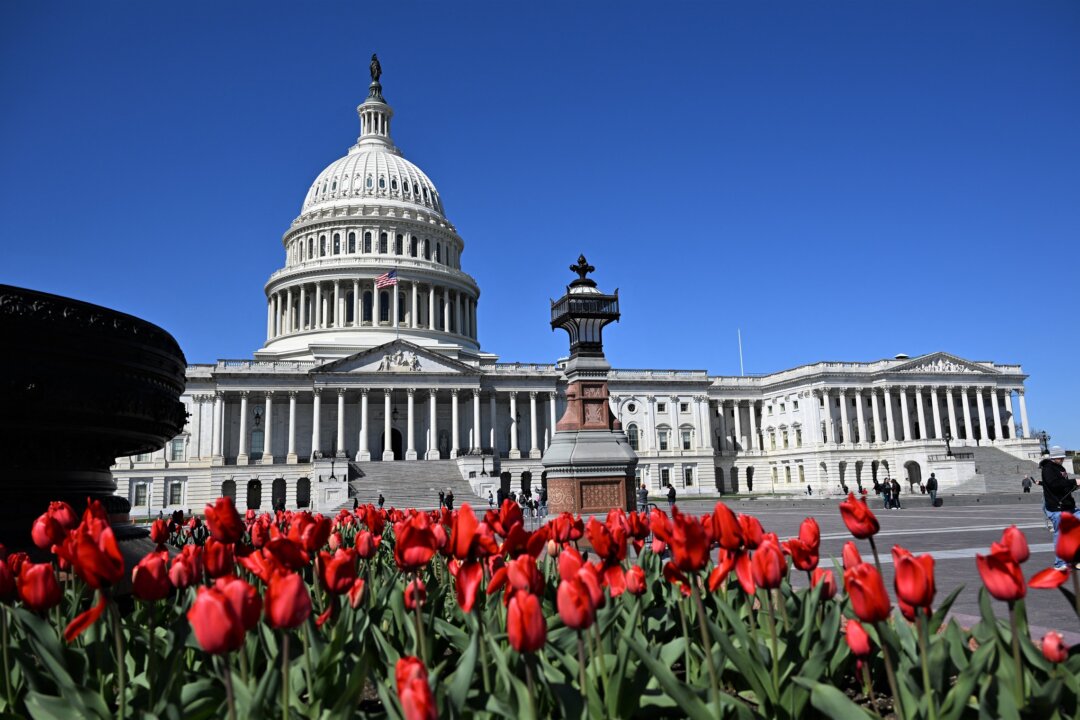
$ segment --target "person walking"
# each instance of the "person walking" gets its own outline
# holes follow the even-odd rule
[[[1027,494],[1030,493],[1034,482],[1029,473],[1022,480],[1021,484],[1023,489],[1023,493]]]
[[[674,508],[677,494],[673,484],[669,483],[667,493],[667,498],[669,506],[669,512]]]
[[[547,517],[547,504],[548,500],[546,487],[541,487],[539,494],[539,507],[540,517]]]
[[[1063,466],[1066,452],[1059,446],[1052,446],[1039,465],[1044,498],[1044,513],[1051,523],[1053,530],[1053,542],[1056,548],[1059,532],[1059,525],[1062,512],[1076,513],[1076,503],[1072,493],[1080,486],[1080,480],[1071,479]],[[1055,557],[1054,569],[1064,572],[1068,570],[1068,565],[1065,560]]]
[[[443,508],[445,504],[445,491],[440,490],[438,494],[439,502],[439,506],[438,504],[439,510]]]
[[[930,497],[932,507],[937,507],[937,499],[938,481],[934,472],[932,472],[928,480],[926,481],[925,488]]]
[[[637,508],[639,513],[643,513],[646,511],[648,502],[648,491],[644,482],[643,481],[637,491]]]
[[[488,496],[488,500],[489,508],[494,508],[494,498],[491,491],[489,489]]]
[[[446,509],[453,512],[454,496],[452,489],[449,489],[445,496],[444,500]],[[439,494],[442,495],[442,493]]]
[[[902,509],[899,498],[901,491],[901,486],[897,479],[893,479],[891,486],[892,503],[895,509]]]
[[[875,490],[883,500],[883,509],[892,509],[891,498],[891,483],[890,479],[887,475],[880,484],[875,481]]]
[[[382,510],[385,502],[385,498],[381,492],[379,492],[377,500],[378,508]]]

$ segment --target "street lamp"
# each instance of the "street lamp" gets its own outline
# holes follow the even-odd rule
[[[1045,430],[1043,430],[1039,432],[1038,431],[1037,436],[1040,441],[1042,445],[1042,452],[1045,454],[1049,452],[1048,447],[1049,447],[1048,443],[1051,437]]]
[[[334,473],[335,459],[332,458],[331,471],[329,478],[330,481],[336,481],[336,477]]]
[[[953,438],[950,431],[946,429],[943,439],[945,440],[946,444],[947,451],[946,456],[951,458],[953,455],[950,444]]]

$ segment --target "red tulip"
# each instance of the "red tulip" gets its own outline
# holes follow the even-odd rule
[[[211,537],[206,540],[204,547],[203,558],[206,570],[209,576],[213,578],[225,576],[233,573],[235,564],[235,553],[233,545],[220,542]]]
[[[859,621],[855,619],[848,619],[846,626],[845,639],[852,653],[859,658],[864,658],[869,656],[871,652],[871,642],[868,634]]]
[[[736,562],[739,556],[744,553],[740,551],[729,551],[723,548],[719,548],[716,565],[710,573],[707,580],[707,586],[711,592],[715,592],[722,587],[724,587],[731,572],[735,567]]]
[[[641,566],[633,565],[626,573],[626,589],[633,595],[638,596],[643,595],[647,588],[647,583],[644,571]]]
[[[153,522],[150,531],[150,535],[151,541],[159,545],[163,544],[169,539],[169,530],[168,525],[164,519],[158,519]]]
[[[264,607],[267,621],[270,626],[279,629],[286,629],[296,627],[302,623],[310,616],[312,608],[310,596],[301,575],[293,573],[275,576],[270,582],[265,594]]]
[[[1049,631],[1043,638],[1041,644],[1042,653],[1047,660],[1053,663],[1060,663],[1065,661],[1068,657],[1069,652],[1062,635],[1055,631]]]
[[[753,576],[751,564],[751,555],[747,552],[740,552],[736,557],[734,566],[737,579],[740,586],[747,595],[754,595],[756,591]]]
[[[242,539],[246,528],[243,521],[237,512],[232,497],[225,496],[217,499],[214,505],[207,505],[204,512],[207,526],[212,537],[220,543],[235,543]]]
[[[1061,586],[1068,578],[1068,572],[1051,567],[1038,572],[1028,581],[1028,587],[1034,589],[1055,589]]]
[[[669,541],[674,565],[683,573],[697,572],[704,568],[709,559],[709,539],[701,522],[694,517],[681,513],[677,507],[672,507],[671,537]]]
[[[546,640],[546,621],[538,597],[528,592],[517,592],[510,601],[507,610],[507,629],[508,639],[512,647],[519,653],[530,653],[542,648]]]
[[[834,573],[830,570],[823,568],[817,568],[812,572],[811,579],[811,587],[823,586],[820,595],[821,600],[828,600],[834,597],[837,591],[837,586]]]
[[[48,550],[63,541],[67,534],[65,530],[55,518],[47,512],[37,518],[32,525],[31,537],[35,545],[42,550]]]
[[[455,590],[458,603],[464,613],[469,613],[474,606],[483,576],[483,565],[478,561],[466,561],[461,565],[455,578]]]
[[[735,551],[741,547],[743,542],[741,525],[735,514],[722,502],[717,502],[711,517],[711,530],[712,540],[726,550]]]
[[[756,517],[747,515],[739,514],[737,518],[739,522],[744,545],[750,549],[756,549],[763,539],[764,532],[760,522]]]
[[[1030,553],[1027,541],[1023,532],[1013,525],[1004,530],[1000,541],[1009,551],[1014,560],[1018,563],[1023,563],[1029,558]]]
[[[8,600],[15,596],[16,590],[14,576],[5,559],[0,559],[0,601]]]
[[[310,562],[310,556],[304,549],[301,543],[281,534],[273,525],[270,529],[270,537],[263,549],[272,556],[276,562],[292,571],[296,571],[307,566]]]
[[[404,604],[406,609],[410,611],[415,611],[418,606],[421,607],[426,603],[427,598],[426,585],[418,578],[417,578],[408,583],[404,591]]]
[[[150,553],[141,559],[132,572],[132,593],[136,598],[146,601],[155,601],[160,600],[168,596],[172,589],[168,571],[168,553],[164,550]]]
[[[596,608],[592,601],[588,590],[582,581],[576,578],[569,580],[561,580],[557,592],[557,606],[560,617],[566,626],[576,630],[584,630],[592,625],[596,617]]]
[[[1072,513],[1062,512],[1060,516],[1058,538],[1055,549],[1057,556],[1069,564],[1074,565],[1080,562],[1080,520]]]
[[[365,583],[364,578],[357,578],[353,585],[350,589],[348,595],[350,606],[355,609],[359,606],[363,598]]]
[[[820,529],[818,524],[815,519],[811,517],[806,517],[800,525],[799,539],[817,554],[820,547]]]
[[[27,553],[22,551],[11,552],[6,558],[9,568],[14,576],[18,577],[21,571],[21,566],[29,560]]]
[[[1014,559],[1006,547],[998,543],[993,543],[989,554],[985,556],[976,554],[976,563],[981,577],[987,589],[993,597],[999,600],[1010,602],[1021,599],[1026,596],[1026,584],[1018,563]]]
[[[591,517],[586,525],[586,533],[598,557],[602,559],[606,565],[610,566],[620,563],[626,557],[627,537],[625,527],[616,523],[614,526],[600,522]]]
[[[783,553],[776,542],[768,540],[761,543],[751,557],[751,569],[756,587],[772,589],[779,587],[786,572],[787,566]]]
[[[187,617],[200,646],[209,654],[221,654],[231,652],[239,648],[244,642],[245,630],[242,622],[234,606],[224,594],[215,588],[199,587],[196,599],[187,613]]]
[[[37,564],[29,562],[23,562],[20,568],[18,583],[18,592],[21,599],[28,608],[35,612],[42,612],[51,609],[60,602],[62,595],[52,565],[48,563]]]
[[[893,552],[895,570],[894,585],[898,599],[915,608],[929,608],[935,595],[934,567],[934,558],[928,554],[916,557],[901,547],[894,545]]]
[[[69,562],[77,574],[91,587],[95,589],[114,584],[122,578],[124,573],[124,563],[113,532],[106,520],[98,516],[99,510],[88,508],[82,521],[56,549],[57,555]]]
[[[847,570],[863,563],[863,561],[859,552],[853,541],[847,541],[843,547],[842,552],[843,568]]]
[[[381,538],[374,535],[369,530],[362,530],[357,533],[354,545],[360,559],[369,559],[374,556],[378,549]]]
[[[395,538],[394,552],[395,560],[402,571],[414,571],[424,566],[428,563],[438,547],[438,543],[427,515],[419,513],[396,524],[394,528]]]
[[[223,594],[240,620],[245,631],[252,630],[258,623],[262,610],[262,601],[256,589],[244,580],[233,576],[217,578],[214,586],[216,590]]]
[[[851,602],[852,609],[857,617],[864,622],[871,623],[883,621],[888,617],[891,605],[883,580],[875,567],[865,562],[845,571],[844,576],[845,586]]]
[[[324,551],[319,553],[319,573],[322,584],[331,593],[339,595],[347,592],[352,586],[357,576],[357,564],[355,551],[340,548],[332,555]]]
[[[865,539],[871,537],[879,531],[879,524],[877,519],[866,503],[856,500],[853,493],[849,493],[848,498],[840,503],[839,507],[843,521],[853,536],[860,539]]]
[[[436,701],[430,687],[426,669],[421,661],[415,657],[407,656],[399,659],[395,669],[395,677],[399,701],[401,703],[405,720],[435,720],[437,716]]]
[[[793,565],[796,569],[804,571],[811,571],[815,569],[819,562],[819,557],[817,551],[798,538],[794,538],[786,541],[783,546],[784,550],[791,556]]]
[[[203,570],[202,557],[202,548],[194,545],[184,545],[181,554],[174,556],[169,572],[169,581],[177,588],[185,588],[201,580]]]
[[[270,523],[257,521],[251,526],[250,531],[251,545],[256,548],[262,548],[270,541]],[[263,517],[269,517],[264,515]]]
[[[48,514],[62,527],[65,532],[74,529],[79,523],[79,517],[68,503],[61,501],[54,501],[49,503]]]
[[[288,535],[289,539],[298,544],[309,554],[316,552],[327,545],[331,531],[331,520],[320,514],[313,515],[306,512],[294,514],[290,523]]]

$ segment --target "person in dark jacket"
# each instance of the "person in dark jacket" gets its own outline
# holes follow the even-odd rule
[[[677,493],[673,485],[669,483],[667,493],[667,498],[669,506],[669,511],[674,508]]]
[[[894,478],[891,485],[891,496],[893,507],[897,509],[902,509],[899,498],[901,490],[901,484]]]
[[[1053,446],[1039,465],[1041,472],[1041,484],[1044,496],[1044,513],[1051,522],[1053,529],[1053,543],[1057,545],[1060,517],[1062,512],[1076,513],[1076,503],[1072,493],[1076,490],[1080,480],[1070,479],[1064,467],[1065,451],[1059,446]],[[1067,563],[1060,558],[1056,558],[1054,568],[1065,572],[1068,568]]]
[[[935,473],[932,472],[929,479],[927,480],[925,485],[926,491],[930,496],[932,507],[936,507],[938,483]]]

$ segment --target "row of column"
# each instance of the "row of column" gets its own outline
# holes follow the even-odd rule
[[[205,457],[201,443],[202,405],[212,401],[211,459],[223,460],[225,391],[218,391],[213,395],[196,395],[193,399],[198,406],[193,431],[194,445],[190,450],[193,458]],[[459,394],[470,393],[472,402],[472,432],[470,453],[482,452],[484,435],[481,422],[481,406],[483,391],[450,389],[451,427],[449,452],[452,459],[461,454],[459,410]],[[490,404],[489,415],[491,419],[488,437],[491,449],[496,447],[497,394],[506,394],[509,399],[510,459],[523,457],[518,442],[518,423],[517,396],[521,391],[486,391]],[[369,394],[375,391],[360,387],[359,412],[360,416],[359,447],[355,459],[359,461],[372,459],[369,447]],[[248,430],[249,400],[252,391],[239,391],[240,405],[238,465],[249,464]],[[274,391],[263,391],[264,401],[264,428],[261,464],[274,464],[275,460],[271,452]],[[415,394],[423,391],[407,387],[406,439],[405,460],[417,460],[415,429]],[[538,428],[538,391],[529,391],[529,446],[527,454],[530,458],[541,458]],[[438,447],[437,389],[428,389],[430,438],[427,446],[426,459],[437,459],[441,456]],[[287,463],[297,463],[296,439],[297,390],[286,391],[289,401]],[[337,388],[337,446],[334,450],[336,457],[346,457],[345,438],[346,388]],[[322,394],[333,390],[314,389],[313,393],[312,441],[313,457],[321,453],[321,416]],[[392,389],[382,390],[384,410],[383,438],[390,438],[392,431]],[[549,390],[546,394],[549,417],[549,428],[554,429],[556,422],[556,393]],[[384,446],[381,460],[394,460],[393,449]],[[549,433],[544,446],[549,445],[551,438]]]
[[[842,388],[821,390],[819,397],[823,398],[825,441],[830,444],[849,444],[857,440],[878,442],[915,440],[909,394],[914,395],[914,408],[918,422],[920,439],[944,439],[946,431],[955,439],[990,441],[989,427],[993,424],[994,438],[998,441],[1013,437],[1012,421],[1013,415],[1012,392],[1018,392],[1023,438],[1031,437],[1023,388],[965,387],[894,387],[886,386],[880,389]],[[855,399],[857,436],[852,438],[848,399],[853,394]],[[868,433],[863,401],[864,393],[869,393],[871,409],[872,433]],[[832,398],[840,397],[840,434],[836,432]],[[927,410],[924,395],[929,394],[933,425],[927,425]],[[900,412],[900,425],[896,422],[893,399],[894,394],[898,396]],[[939,395],[944,394],[948,423],[944,422]],[[954,394],[958,396],[963,423],[959,424]],[[879,409],[879,395],[884,404],[884,427]],[[972,422],[972,409],[977,411],[977,423]],[[1004,394],[1004,424],[1001,401]]]
[[[375,287],[375,281],[354,279],[329,281],[291,286],[271,293],[268,299],[267,340],[293,333],[319,329],[358,327],[387,327],[451,331],[475,339],[477,335],[477,300],[463,291],[407,279],[400,279],[397,285],[382,289]],[[371,292],[370,319],[366,319],[364,296]],[[383,321],[382,294],[384,290],[389,302]]]
[[[659,433],[662,426],[666,426],[672,433],[668,443],[668,450],[680,448],[681,438],[679,434],[683,426],[688,424],[693,426],[692,450],[712,449],[712,440],[709,425],[709,410],[708,397],[704,395],[694,396],[688,400],[684,400],[677,396],[663,397],[652,395],[646,395],[646,406],[644,414],[644,427],[639,436],[638,452],[660,451]],[[681,412],[679,406],[681,402],[689,402],[689,422],[680,421]],[[662,401],[667,405],[663,414],[659,413],[657,404]],[[611,400],[619,401],[614,395]]]

